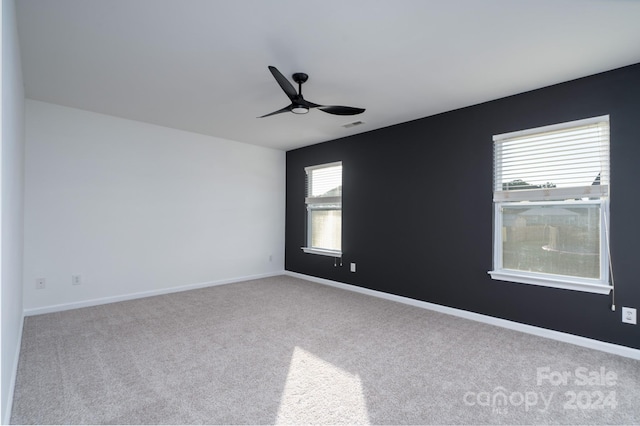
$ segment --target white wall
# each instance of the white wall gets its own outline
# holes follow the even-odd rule
[[[24,94],[15,13],[15,5],[13,0],[2,0],[2,141],[0,154],[1,158],[1,202],[0,206],[1,224],[1,290],[0,294],[2,315],[1,338],[1,419],[6,424],[9,419],[22,325],[22,307],[23,303],[22,282],[23,236],[23,194],[24,182],[23,175],[24,153]]]
[[[31,100],[26,100],[24,308],[36,312],[41,308],[119,296],[276,273],[284,270],[285,160],[284,152]],[[46,278],[46,289],[36,290],[35,279]],[[81,274],[83,283],[77,286],[71,284],[72,274]]]

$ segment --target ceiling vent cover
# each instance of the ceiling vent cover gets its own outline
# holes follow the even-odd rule
[[[349,123],[345,124],[341,127],[348,128],[349,128],[357,126],[364,124],[364,122],[359,120],[360,121],[356,121]]]

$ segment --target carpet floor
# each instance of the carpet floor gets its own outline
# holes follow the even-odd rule
[[[20,424],[640,424],[640,362],[626,358],[326,286],[287,276],[280,276],[25,318],[11,422]]]

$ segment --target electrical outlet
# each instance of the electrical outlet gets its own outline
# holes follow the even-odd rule
[[[637,324],[636,310],[635,308],[623,307],[622,310],[622,322],[625,323],[633,324]]]
[[[81,275],[72,275],[72,285],[81,285],[82,283],[82,279]]]
[[[36,284],[36,289],[45,289],[46,287],[46,282],[45,278],[38,278],[35,280]]]
[[[356,272],[356,263],[351,263],[350,266],[350,271],[354,273]]]

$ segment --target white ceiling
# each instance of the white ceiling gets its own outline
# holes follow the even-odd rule
[[[640,62],[640,0],[190,0],[17,0],[18,26],[27,98],[63,105],[257,145],[286,150],[363,132]],[[356,116],[334,116],[315,109],[302,116],[287,113],[260,119],[255,118],[290,104],[266,67],[273,64],[286,76],[303,71],[311,76],[302,89],[306,99],[321,104],[365,107],[367,112]],[[366,124],[345,130],[342,125],[360,119]]]

